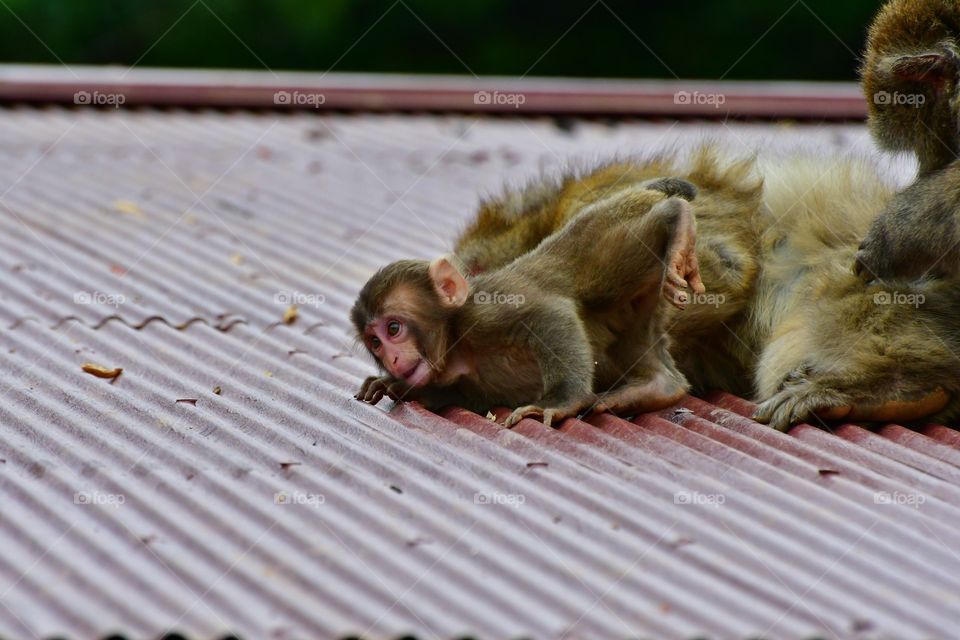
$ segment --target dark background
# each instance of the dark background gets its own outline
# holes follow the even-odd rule
[[[642,1],[404,0],[381,2],[354,0],[4,0],[0,5],[0,62],[13,62],[243,68],[532,76],[854,80],[867,26],[880,3],[866,0],[746,0]]]

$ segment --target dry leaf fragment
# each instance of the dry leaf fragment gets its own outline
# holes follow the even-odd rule
[[[116,200],[113,205],[114,209],[120,212],[129,214],[144,218],[146,217],[138,205],[130,201],[124,200]]]
[[[296,305],[290,305],[284,313],[283,318],[283,322],[288,325],[293,324],[298,316],[298,310]]]
[[[104,366],[93,363],[84,363],[81,368],[85,372],[100,378],[109,379],[114,379],[121,375],[123,368],[108,368]]]

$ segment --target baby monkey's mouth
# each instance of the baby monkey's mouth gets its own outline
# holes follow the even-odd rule
[[[425,360],[421,358],[414,363],[410,368],[401,374],[404,379],[410,386],[414,387],[421,386],[428,382],[431,374],[429,365]]]

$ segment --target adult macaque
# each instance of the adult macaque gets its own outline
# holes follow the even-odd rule
[[[870,130],[879,145],[890,150],[915,152],[919,161],[919,175],[915,183],[895,196],[871,225],[856,257],[854,270],[866,280],[881,279],[960,276],[960,164],[957,160],[960,144],[960,2],[944,0],[892,0],[881,9],[870,28],[864,62],[861,71],[864,91],[868,101]]]
[[[960,313],[960,284],[954,280],[868,285],[849,269],[858,243],[874,215],[887,204],[892,194],[873,167],[859,160],[800,156],[778,164],[722,161],[719,151],[706,149],[696,153],[687,169],[677,158],[610,165],[584,177],[566,179],[555,184],[537,183],[521,192],[484,205],[457,245],[457,251],[475,272],[517,260],[590,202],[655,175],[678,175],[696,184],[700,192],[691,205],[697,222],[699,263],[706,289],[717,296],[715,305],[690,305],[668,328],[678,369],[700,390],[719,389],[754,397],[761,403],[756,418],[782,430],[805,419],[835,419],[909,421],[927,417],[945,421],[960,413],[960,334],[956,319]]]
[[[691,197],[696,191],[685,182],[667,179],[652,181],[590,201],[555,234],[507,266],[467,278],[452,257],[440,257],[431,262],[411,260],[396,262],[382,269],[363,287],[351,315],[359,337],[387,374],[366,379],[357,398],[376,404],[385,394],[395,399],[417,399],[432,409],[454,404],[482,412],[501,405],[515,409],[505,422],[509,427],[524,417],[539,416],[548,424],[590,409],[631,412],[661,409],[678,401],[688,388],[668,352],[664,324],[673,307],[683,308],[690,293],[704,294],[695,253],[695,226],[689,203],[671,192]]]
[[[751,313],[753,321],[745,338],[757,345],[759,358],[755,366],[755,397],[762,402],[755,417],[780,429],[810,419],[842,419],[860,421],[906,422],[926,418],[946,422],[960,413],[960,282],[956,279],[865,283],[850,270],[858,239],[891,194],[871,165],[849,159],[828,163],[821,159],[799,159],[780,165],[778,179],[768,180],[764,199],[776,221],[769,228],[761,253],[762,273]]]

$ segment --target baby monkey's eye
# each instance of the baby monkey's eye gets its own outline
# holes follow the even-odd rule
[[[370,345],[373,350],[375,350],[379,349],[381,345],[381,341],[379,338],[375,337],[371,337],[370,340]]]
[[[392,337],[396,336],[400,332],[401,328],[401,323],[395,320],[389,322],[387,326],[388,335]]]

